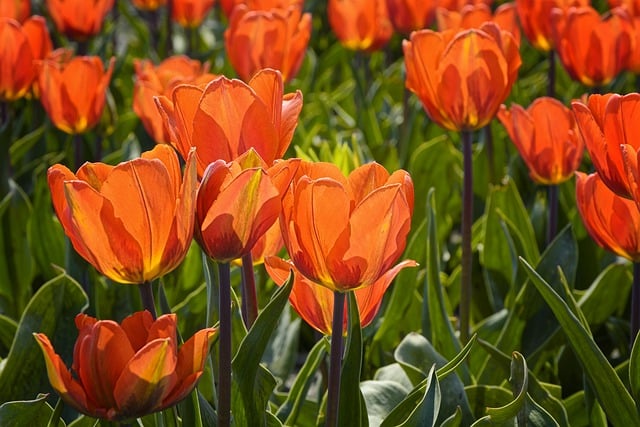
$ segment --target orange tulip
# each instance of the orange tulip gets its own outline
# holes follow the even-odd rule
[[[289,301],[299,315],[311,326],[318,331],[326,335],[332,335],[332,324],[334,301],[334,295],[332,291],[311,281],[302,275],[290,261],[286,261],[276,257],[269,257],[265,265],[270,276],[278,286],[282,286],[289,277],[290,269],[294,272],[293,278],[294,282]],[[418,266],[416,262],[411,260],[405,260],[389,270],[371,285],[354,291],[358,307],[361,327],[369,325],[374,319],[380,307],[384,294],[399,271],[406,267]],[[345,309],[342,331],[347,331],[347,310]]]
[[[552,20],[554,27],[554,41],[560,60],[571,78],[588,86],[600,86],[610,83],[627,65],[633,44],[631,18],[622,9],[603,18],[596,10],[589,6],[576,8],[570,8],[565,12],[556,9],[552,13]]]
[[[586,6],[590,4],[590,0],[516,0],[515,3],[519,20],[525,35],[534,48],[545,52],[554,49],[552,22],[551,16],[552,10],[556,8],[564,10],[572,6]]]
[[[215,0],[172,0],[171,11],[171,17],[174,22],[178,23],[181,27],[188,28],[196,28],[201,24],[214,5]]]
[[[281,198],[297,167],[298,160],[282,161],[271,167],[266,166],[255,150],[251,149],[234,161],[228,163],[222,160],[218,160],[210,164],[205,171],[198,192],[196,204],[196,227],[195,236],[206,254],[212,259],[222,262],[228,262],[241,257],[250,252],[259,238],[265,234],[278,218],[281,208]]]
[[[631,33],[633,41],[633,45],[627,64],[627,69],[636,74],[640,74],[640,16],[634,16],[631,18],[633,26]],[[640,7],[638,11],[640,14]]]
[[[581,162],[584,146],[584,142],[577,125],[572,111],[555,98],[543,97],[535,100],[526,110],[517,104],[512,105],[510,112],[503,104],[497,116],[502,123],[529,169],[531,178],[537,183],[549,185],[559,184],[571,178]]]
[[[385,46],[393,34],[393,30],[385,0],[328,0],[327,11],[330,26],[340,42],[348,49],[369,52],[375,51]]]
[[[415,30],[419,30],[429,27],[434,20],[437,4],[435,0],[387,0],[387,6],[390,19],[395,30],[404,34],[408,34]]]
[[[631,16],[640,16],[640,0],[608,0],[608,4],[610,9],[612,10],[618,7],[625,7]]]
[[[268,11],[258,11],[250,10],[247,6],[240,4],[233,11],[228,28],[224,34],[226,48],[230,61],[240,78],[247,81],[259,70],[265,68],[271,68],[279,70],[282,74],[283,81],[287,82],[296,75],[302,63],[311,34],[311,15],[293,7],[286,9],[272,9]]]
[[[44,354],[49,380],[53,388],[67,404],[83,414],[112,421],[128,421],[173,406],[190,394],[202,374],[208,351],[216,330],[212,328],[203,329],[197,332],[178,349],[176,330],[177,319],[175,314],[162,315],[155,322],[148,311],[141,311],[126,318],[119,324],[110,320],[98,320],[84,314],[77,314],[75,321],[79,334],[75,344],[72,370],[66,367],[62,359],[55,351],[48,337],[40,332],[34,335]]]
[[[88,2],[85,0],[46,0],[47,9],[58,31],[75,40],[84,41],[96,35],[101,31],[104,19],[114,5],[114,0],[95,0]]]
[[[304,0],[221,0],[220,5],[225,16],[231,17],[234,8],[239,5],[245,5],[250,10],[258,10],[267,11],[273,9],[287,9],[292,6],[301,11],[303,10],[304,4]]]
[[[577,171],[576,176],[576,203],[583,222],[592,239],[603,248],[634,262],[640,262],[640,212],[633,201],[619,196],[610,190],[600,178],[598,173],[587,175]]]
[[[492,6],[494,0],[439,0],[437,6],[444,8],[451,11],[458,11],[462,10],[465,6],[470,5],[486,4],[488,6]]]
[[[5,0],[0,3],[0,17],[5,17],[14,19],[21,23],[25,21],[31,14],[31,9],[30,0]]]
[[[38,82],[42,104],[54,125],[66,133],[73,134],[83,133],[96,125],[102,114],[106,100],[106,93],[110,80],[115,62],[114,57],[110,60],[108,68],[104,72],[102,60],[98,57],[90,56],[76,57],[67,62],[60,62],[54,59],[47,59],[41,62]]]
[[[35,60],[43,59],[52,50],[52,43],[46,25],[46,21],[40,16],[29,17],[22,25],[10,18],[0,17],[0,71],[0,101],[14,101],[26,95],[36,79],[36,73],[37,69],[34,64]]]
[[[406,69],[406,87],[419,97],[427,113],[436,123],[450,130],[473,130],[481,128],[488,124],[508,95],[516,78],[521,62],[517,44],[513,36],[507,31],[502,31],[493,23],[484,23],[480,29],[471,29],[458,32],[451,30],[440,33],[429,30],[423,30],[412,33],[410,41],[404,39],[403,46]]]
[[[264,263],[266,257],[277,255],[284,247],[284,242],[278,220],[258,239],[251,250],[252,264],[256,266]],[[242,259],[238,257],[233,263],[238,266],[242,266]]]
[[[392,270],[393,265],[404,250],[413,212],[413,184],[408,173],[402,170],[390,174],[376,162],[356,168],[346,179],[335,165],[327,163],[302,163],[284,198],[280,222],[286,247],[294,265],[306,278],[333,291],[344,292],[372,285]]]
[[[150,11],[154,11],[158,9],[162,6],[166,5],[167,0],[132,0],[133,5],[137,8],[141,10]]]
[[[85,163],[75,174],[59,163],[48,170],[48,180],[56,213],[75,250],[101,273],[117,282],[137,284],[151,281],[173,270],[181,263],[189,248],[192,240],[194,220],[194,207],[197,183],[194,156],[189,155],[182,180],[178,157],[172,148],[166,145],[157,145],[153,150],[143,153],[142,157],[113,166],[100,163]]]
[[[174,89],[171,100],[165,97],[157,97],[156,101],[171,136],[171,142],[183,156],[187,155],[192,147],[196,147],[198,173],[201,177],[206,167],[216,160],[231,161],[250,148],[254,148],[267,165],[271,165],[275,159],[282,158],[292,139],[302,105],[302,95],[300,91],[283,95],[284,88],[281,74],[276,70],[266,69],[257,73],[247,84],[239,80],[231,80],[222,76],[201,87],[190,85],[179,85]]]
[[[154,100],[154,96],[170,96],[173,90],[177,85],[185,83],[196,84],[205,83],[217,77],[208,73],[209,64],[202,64],[198,61],[190,59],[185,56],[180,55],[167,58],[155,67],[150,60],[134,60],[134,68],[136,75],[133,98],[133,109],[141,120],[147,133],[152,136],[156,143],[170,143],[169,131],[165,128],[162,116],[159,111]]]
[[[454,29],[458,31],[464,29],[479,28],[486,22],[494,22],[502,29],[511,32],[519,46],[521,37],[520,30],[518,23],[515,5],[514,3],[506,3],[498,7],[493,14],[490,7],[483,3],[479,3],[474,5],[466,5],[459,11],[450,11],[445,8],[439,7],[436,12],[437,24],[440,31]]]
[[[613,191],[620,196],[630,198],[633,192],[629,184],[620,145],[629,144],[635,149],[640,148],[640,129],[637,125],[640,121],[640,94],[633,93],[626,95],[611,94],[601,95],[595,94],[588,97],[587,105],[575,100],[572,105],[576,120],[595,168],[603,182]]]

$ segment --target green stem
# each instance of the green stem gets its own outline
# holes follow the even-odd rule
[[[151,314],[154,320],[158,317],[156,312],[153,291],[151,282],[145,281],[139,285],[139,289],[141,297],[141,299],[144,309],[148,310]]]
[[[325,427],[334,427],[338,426],[338,415],[340,395],[341,366],[343,349],[343,328],[344,316],[345,294],[334,290],[334,309],[333,314],[329,374],[327,408]]]
[[[640,327],[640,262],[634,262],[633,267],[633,278],[631,302],[631,310],[630,333],[630,342],[632,348]]]
[[[76,170],[82,165],[83,161],[83,139],[82,134],[74,134],[72,140],[74,155],[74,163],[73,168]]]
[[[471,232],[473,212],[473,186],[472,163],[472,132],[466,130],[462,132],[463,148],[463,186],[462,199],[463,199],[461,232],[462,236],[461,285],[460,308],[460,339],[463,345],[468,342],[470,335],[471,302],[472,284],[472,261],[471,238]]]
[[[255,321],[258,315],[258,303],[252,256],[250,252],[242,257],[242,297],[243,319],[247,328],[249,330]]]
[[[554,50],[550,50],[548,59],[549,59],[548,77],[547,96],[550,97],[555,97],[556,63],[556,58]]]
[[[231,294],[230,271],[230,264],[226,262],[218,264],[220,282],[219,283],[219,310],[220,314],[219,329],[219,351],[218,382],[218,406],[217,411],[219,427],[230,427],[231,393],[231,361],[232,356],[231,341]]]
[[[549,185],[548,188],[548,217],[547,240],[547,245],[549,245],[557,235],[558,211],[559,204],[558,197],[558,185]]]

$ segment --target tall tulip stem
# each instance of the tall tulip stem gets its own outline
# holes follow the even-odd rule
[[[73,144],[74,162],[74,168],[77,169],[80,167],[83,162],[83,139],[82,134],[77,133],[73,135],[72,144]]]
[[[242,297],[243,319],[248,330],[255,321],[258,315],[258,304],[252,256],[250,252],[242,257]]]
[[[139,289],[142,303],[144,308],[150,312],[154,320],[158,317],[156,312],[153,291],[151,282],[145,281],[139,285]]]
[[[219,362],[218,371],[218,406],[217,411],[219,427],[230,427],[231,392],[231,363],[232,359],[231,336],[231,298],[230,265],[228,262],[218,263],[220,285],[219,288]]]
[[[640,262],[634,262],[633,267],[633,277],[632,292],[631,313],[630,332],[630,336],[631,348],[640,329]]]
[[[332,427],[338,426],[338,414],[340,395],[341,371],[343,347],[343,330],[344,312],[345,294],[340,292],[334,291],[334,307],[332,323],[332,328],[328,390],[327,409],[325,427]]]
[[[558,214],[559,203],[558,196],[558,185],[549,185],[548,188],[548,213],[547,236],[547,246],[551,243],[556,236],[557,232]]]
[[[462,131],[463,151],[463,166],[462,217],[461,232],[462,236],[461,285],[461,291],[459,311],[460,311],[460,338],[462,343],[465,344],[469,341],[470,331],[471,299],[472,287],[472,264],[471,233],[473,210],[472,142],[472,131]]]
[[[555,97],[555,88],[556,62],[555,51],[550,49],[549,54],[549,60],[548,77],[547,96],[551,97]]]

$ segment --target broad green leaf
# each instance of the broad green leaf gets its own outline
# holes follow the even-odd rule
[[[5,358],[8,353],[15,336],[18,327],[18,323],[12,319],[4,315],[0,315],[0,356]]]
[[[468,386],[464,389],[475,419],[486,416],[486,409],[489,407],[499,407],[507,404],[513,400],[513,395],[511,391],[501,386],[480,384],[476,385]],[[471,426],[471,421],[467,423]]]
[[[581,362],[595,394],[611,422],[617,426],[640,426],[640,417],[632,398],[601,351],[577,318],[558,294],[526,261],[521,260],[533,284],[540,293],[554,313],[567,337],[568,341],[577,357]]]
[[[629,375],[630,391],[636,402],[640,402],[640,339],[636,338],[634,341],[631,353],[629,360]]]
[[[513,389],[514,399],[506,405],[499,407],[490,407],[486,409],[487,416],[483,418],[481,423],[474,423],[474,425],[485,425],[487,420],[491,423],[503,423],[518,417],[520,425],[523,406],[525,405],[528,386],[528,373],[524,357],[517,352],[514,352],[511,364],[511,380]]]
[[[348,332],[345,351],[341,369],[340,394],[338,413],[338,424],[356,427],[364,427],[368,426],[368,422],[365,404],[360,388],[360,378],[362,366],[362,332],[360,322],[359,311],[354,292],[347,293],[348,305]]]
[[[460,427],[462,422],[462,412],[459,406],[457,409],[456,407],[456,412],[448,418],[443,421],[440,425],[440,427]]]
[[[370,427],[378,427],[393,409],[407,396],[408,392],[403,386],[396,382],[387,380],[383,381],[372,381],[370,380],[361,382],[361,389],[366,405],[369,424]]]
[[[18,329],[4,368],[0,374],[0,403],[18,399],[28,399],[43,391],[50,390],[46,369],[42,353],[32,333],[43,333],[47,335],[53,344],[56,351],[69,366],[77,333],[74,321],[76,315],[85,310],[88,304],[87,297],[79,285],[69,277],[65,275],[61,275],[46,283],[38,290],[29,303],[24,312],[19,323]]]
[[[34,400],[20,401],[11,401],[0,405],[0,425],[3,427],[19,427],[30,426],[35,427],[46,426],[54,410],[46,402],[47,396],[43,395]],[[60,426],[64,426],[64,422],[61,422]]]
[[[301,322],[300,318],[292,318],[291,309],[284,309],[280,318],[276,329],[262,359],[262,361],[273,375],[283,380],[293,371],[298,354],[299,339]]]
[[[260,365],[261,360],[269,341],[272,332],[276,327],[278,320],[288,301],[288,297],[293,285],[293,281],[291,277],[286,284],[279,288],[269,302],[261,312],[253,325],[241,343],[232,362],[234,384],[237,386],[240,395],[235,398],[240,400],[245,414],[235,412],[234,416],[238,425],[244,425],[240,415],[244,415],[244,420],[254,425],[266,425],[267,420],[265,415],[268,400],[275,385],[275,381],[270,373]]]
[[[434,426],[436,422],[440,410],[441,396],[440,390],[437,378],[435,374],[435,365],[433,365],[425,379],[417,385],[401,403],[397,405],[385,419],[380,427],[403,426]]]

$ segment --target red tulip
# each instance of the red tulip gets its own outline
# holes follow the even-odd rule
[[[531,178],[537,183],[549,185],[559,184],[571,178],[579,166],[581,161],[584,148],[584,142],[577,125],[572,111],[554,98],[544,97],[535,100],[526,110],[519,105],[513,104],[510,111],[503,105],[498,113],[497,117],[501,121],[529,169]]]
[[[104,19],[114,5],[114,0],[94,0],[90,2],[83,0],[47,0],[46,5],[52,19],[58,31],[73,39],[83,41],[96,35],[101,31]]]
[[[243,5],[247,7],[248,10],[255,10],[267,11],[273,9],[287,9],[292,6],[302,12],[304,5],[304,0],[220,0],[220,5],[225,16],[230,18],[235,7],[239,5]]]
[[[404,34],[408,34],[415,30],[419,30],[429,27],[434,20],[437,3],[435,0],[387,0],[387,5],[389,16],[395,30]]]
[[[282,286],[289,277],[290,271],[294,271],[293,278],[294,282],[289,301],[301,318],[318,331],[326,335],[332,335],[332,324],[334,301],[334,295],[332,291],[309,280],[298,271],[291,261],[286,261],[276,257],[268,257],[265,265],[270,276],[278,286]],[[414,260],[406,260],[395,266],[371,285],[354,291],[358,307],[361,327],[369,325],[374,319],[380,307],[384,294],[399,271],[406,267],[418,266]],[[347,310],[345,312],[342,331],[347,331]]]
[[[344,47],[349,49],[370,52],[375,51],[386,45],[393,33],[393,28],[390,21],[385,0],[328,0],[327,10],[329,23],[333,31]]]
[[[126,318],[119,324],[110,320],[99,320],[80,313],[75,321],[79,334],[75,345],[72,369],[68,369],[61,358],[55,351],[48,337],[40,333],[34,335],[44,354],[49,380],[53,388],[67,404],[83,414],[112,421],[128,421],[173,406],[190,394],[202,374],[209,347],[216,331],[212,328],[201,329],[178,349],[175,314],[162,315],[155,322],[149,312],[141,311]]]
[[[30,0],[5,0],[0,2],[0,17],[5,17],[14,19],[21,23],[25,21],[31,14],[31,7]]]
[[[174,22],[178,23],[181,27],[188,28],[196,28],[202,23],[206,16],[211,10],[216,0],[172,0],[171,7],[171,17]]]
[[[344,292],[372,285],[393,270],[393,265],[404,250],[410,226],[413,207],[413,185],[409,174],[401,169],[390,175],[380,164],[372,163],[357,168],[346,179],[335,165],[324,163],[303,163],[284,198],[280,221],[287,250],[295,267],[308,279],[333,291]]]
[[[429,30],[423,30],[412,33],[410,40],[403,40],[403,46],[406,69],[406,87],[419,97],[427,113],[436,123],[450,130],[473,130],[481,128],[488,124],[508,95],[516,78],[521,62],[517,43],[509,32],[503,31],[493,23],[484,23],[480,29],[471,29],[458,32],[451,30],[440,33]]]
[[[283,94],[284,89],[281,74],[276,70],[266,69],[259,72],[247,83],[222,76],[201,87],[190,85],[180,85],[175,88],[171,100],[165,97],[157,97],[156,101],[171,136],[171,142],[184,157],[195,147],[199,175],[201,176],[208,165],[217,160],[231,161],[252,147],[269,166],[277,159],[282,158],[292,139],[302,105],[302,93],[298,91],[288,94]]]
[[[83,133],[96,125],[101,117],[106,101],[106,93],[111,77],[115,61],[113,57],[110,61],[107,70],[104,70],[102,60],[98,57],[90,56],[76,57],[67,62],[60,62],[55,59],[47,59],[41,62],[38,82],[41,102],[54,125],[65,132],[71,134]]]
[[[189,155],[183,179],[178,159],[173,149],[166,145],[157,145],[153,150],[143,153],[142,157],[113,166],[100,163],[86,163],[74,174],[61,164],[53,165],[48,172],[48,180],[56,213],[75,250],[100,272],[116,282],[137,284],[153,280],[175,269],[183,260],[191,244],[194,224],[194,209],[197,181],[194,155]]]
[[[280,70],[283,79],[286,83],[296,75],[302,63],[311,34],[311,15],[307,13],[302,13],[300,9],[293,7],[286,9],[272,9],[268,11],[252,10],[240,3],[234,10],[224,35],[226,50],[232,65],[241,79],[247,81],[261,69],[270,68]]]
[[[551,16],[553,9],[565,10],[572,6],[586,6],[590,4],[590,0],[516,0],[515,2],[519,20],[526,37],[535,48],[542,51],[549,51],[554,48],[552,20]]]
[[[608,188],[600,178],[598,173],[587,175],[577,171],[576,176],[576,203],[583,222],[592,239],[603,248],[623,257],[635,262],[640,262],[640,212],[634,202],[617,195]]]
[[[136,75],[133,98],[133,109],[141,120],[148,134],[152,136],[156,143],[170,143],[170,135],[164,125],[163,118],[156,105],[154,97],[159,96],[170,96],[176,86],[184,83],[195,84],[205,83],[217,77],[212,74],[208,73],[209,64],[202,64],[198,61],[180,55],[169,57],[155,67],[149,60],[133,60],[134,68]]]
[[[640,94],[635,93],[622,96],[617,94],[595,95],[588,96],[587,106],[581,102],[573,101],[572,107],[587,149],[595,168],[603,182],[613,191],[620,196],[630,198],[633,192],[629,185],[620,145],[629,144],[635,149],[640,148],[640,129],[637,125],[640,121]]]
[[[459,11],[450,11],[445,8],[439,7],[436,12],[436,16],[439,30],[442,31],[453,29],[458,31],[464,29],[479,28],[486,22],[494,22],[503,30],[510,32],[519,46],[521,37],[516,12],[516,8],[514,3],[506,3],[501,5],[493,13],[490,7],[483,3],[479,3],[474,5],[466,5]]]

